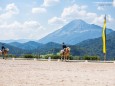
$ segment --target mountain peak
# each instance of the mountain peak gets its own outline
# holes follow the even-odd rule
[[[98,38],[96,37],[101,37],[102,31],[102,27],[92,24],[89,24],[84,21],[79,19],[76,19],[72,21],[58,30],[54,32],[39,40],[40,43],[44,43],[53,42],[60,43],[64,42],[68,44],[76,44],[82,41],[89,39]],[[111,32],[113,31],[109,29],[107,29],[107,30],[107,34]]]
[[[82,23],[86,24],[86,22],[80,19],[74,19],[76,20],[72,20],[70,23],[78,24],[82,24]]]
[[[89,24],[84,21],[80,19],[76,19],[74,20],[73,20],[63,27],[61,28],[65,31],[71,31],[79,29],[83,29],[83,27],[88,27]]]

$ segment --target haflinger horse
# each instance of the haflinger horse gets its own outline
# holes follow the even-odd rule
[[[68,47],[66,48],[65,49],[60,51],[61,59],[62,61],[64,58],[65,62],[67,60],[69,60],[70,52],[70,48]]]
[[[7,47],[6,49],[2,51],[0,49],[0,55],[1,55],[4,57],[2,58],[5,59],[7,58],[3,58],[6,57],[8,55],[9,49]]]

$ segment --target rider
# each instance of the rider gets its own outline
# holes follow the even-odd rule
[[[2,44],[1,50],[3,53],[5,49],[4,44]]]
[[[62,46],[62,47],[65,52],[65,48],[67,48],[67,47],[63,41]]]

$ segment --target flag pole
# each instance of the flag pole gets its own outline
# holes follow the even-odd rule
[[[103,46],[103,51],[104,57],[104,61],[106,61],[106,14],[104,18],[104,23],[102,32],[102,36]]]

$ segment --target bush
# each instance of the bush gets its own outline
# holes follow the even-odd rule
[[[54,59],[60,59],[62,57],[59,55],[52,55],[51,58]]]
[[[82,59],[78,56],[70,56],[70,58],[69,56],[70,60],[80,60]]]
[[[43,58],[39,55],[35,55],[34,58],[41,59],[39,58]]]
[[[22,57],[26,58],[36,58],[31,54],[27,54]]]
[[[48,54],[44,56],[45,59],[49,59],[47,58],[51,57],[51,59],[60,59],[61,58],[60,55],[58,55]]]
[[[99,60],[101,59],[97,56],[85,56],[84,55],[83,60]]]
[[[16,56],[14,55],[11,54],[7,55],[7,57],[16,58]]]

